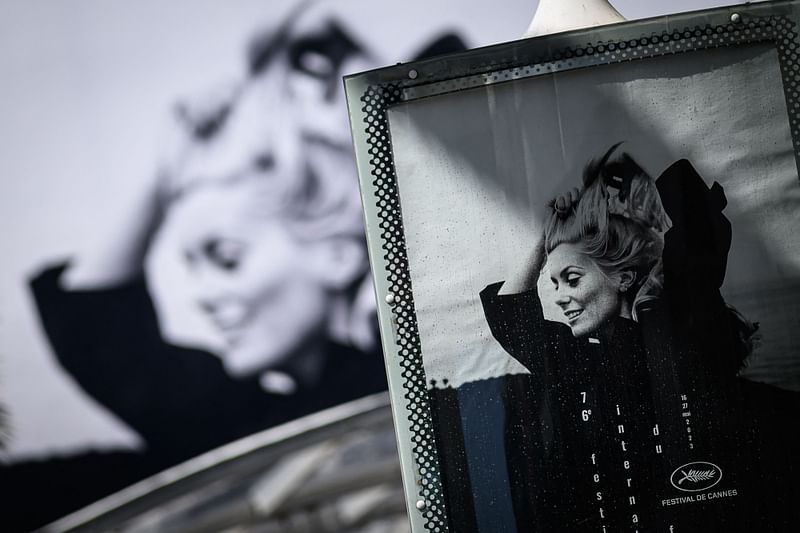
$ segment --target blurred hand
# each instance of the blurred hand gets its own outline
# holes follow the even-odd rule
[[[185,163],[191,152],[199,146],[207,146],[213,143],[214,138],[220,135],[229,119],[242,88],[241,83],[231,81],[219,84],[199,94],[186,98],[175,104],[168,122],[163,129],[164,138],[162,142],[163,150],[159,157],[160,165],[157,188],[158,195],[163,205],[167,205],[182,195],[189,187],[193,186],[191,176],[184,171]]]

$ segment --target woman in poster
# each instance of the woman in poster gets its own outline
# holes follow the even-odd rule
[[[107,224],[109,239],[87,253],[35,273],[30,288],[56,361],[81,390],[140,436],[141,451],[92,450],[46,460],[13,463],[0,469],[0,495],[8,507],[3,530],[31,530],[156,472],[248,435],[386,388],[384,363],[376,343],[373,290],[366,257],[358,183],[355,179],[341,76],[379,64],[379,34],[366,41],[359,38],[366,15],[354,9],[355,2],[305,2],[278,26],[252,36],[246,54],[247,74],[228,91],[177,105],[172,156],[131,201],[125,225]],[[158,246],[181,265],[191,304],[205,320],[219,345],[209,346],[171,337],[153,295],[153,268],[145,272],[146,257]],[[465,49],[460,37],[438,26],[405,35],[404,41],[419,58]]]
[[[505,438],[510,488],[518,531],[632,531],[791,530],[799,523],[790,503],[797,500],[797,489],[791,472],[794,395],[736,378],[752,348],[756,327],[727,305],[721,295],[732,228],[722,212],[727,202],[719,184],[708,188],[686,159],[674,163],[654,182],[617,144],[585,168],[582,187],[552,201],[541,239],[521,279],[489,285],[480,296],[494,338],[531,373],[506,377],[504,397],[506,409]],[[548,304],[554,315],[545,317]]]

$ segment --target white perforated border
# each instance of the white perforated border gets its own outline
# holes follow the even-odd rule
[[[764,18],[718,26],[708,25],[691,29],[665,31],[661,33],[630,40],[601,42],[574,49],[568,49],[556,54],[551,58],[534,59],[531,64],[405,88],[402,94],[403,102],[455,91],[500,83],[585,67],[610,64],[729,45],[774,40],[779,16],[768,19]]]

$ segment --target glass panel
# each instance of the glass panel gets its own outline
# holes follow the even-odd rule
[[[407,65],[348,80],[354,126],[378,289],[385,294],[383,335],[395,398],[400,441],[413,465],[404,475],[420,485],[414,505],[431,531],[793,531],[799,527],[796,446],[800,397],[800,236],[797,232],[798,186],[795,2],[735,13],[724,10],[509,44],[427,64]]]

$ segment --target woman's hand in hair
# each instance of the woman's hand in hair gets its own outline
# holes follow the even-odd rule
[[[581,196],[581,192],[578,188],[574,188],[554,198],[552,202],[552,207],[557,214],[562,217],[566,217],[577,205]]]
[[[531,251],[520,269],[510,274],[498,294],[515,294],[535,289],[546,258],[545,248],[544,223],[536,233],[532,243]],[[581,197],[581,189],[573,188],[560,195],[556,196],[549,204],[550,208],[561,217],[565,217],[575,209]]]

